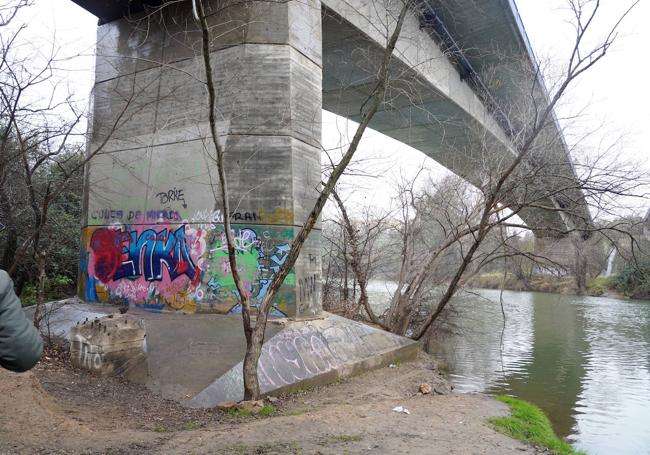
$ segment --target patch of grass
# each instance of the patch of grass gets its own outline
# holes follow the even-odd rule
[[[339,435],[328,435],[323,437],[319,439],[318,444],[324,446],[332,444],[343,443],[357,442],[363,439],[363,435],[350,435],[343,434]]]
[[[189,431],[194,430],[201,428],[202,425],[198,422],[194,421],[187,421],[182,425],[181,429],[185,431]]]
[[[228,447],[223,451],[216,452],[220,455],[223,454],[259,455],[270,454],[276,454],[280,453],[285,454],[299,454],[299,445],[295,442],[286,442],[288,443],[266,444],[251,446],[239,444]]]
[[[261,416],[268,417],[273,415],[274,414],[276,410],[275,410],[274,406],[270,405],[271,404],[267,404],[263,406],[259,412],[260,417]]]
[[[499,417],[490,419],[489,422],[499,431],[509,436],[533,445],[549,449],[553,454],[560,455],[587,455],[582,452],[577,451],[570,446],[567,442],[559,438],[553,431],[550,421],[543,412],[536,406],[530,403],[507,396],[499,395],[496,399],[509,405],[511,409],[511,415],[507,417]]]
[[[162,425],[158,424],[156,424],[152,429],[152,431],[161,433],[170,431],[169,429]]]
[[[226,449],[231,453],[239,454],[243,454],[250,450],[250,447],[242,444],[238,444],[238,445],[231,446]]]
[[[289,395],[300,395],[308,393],[314,391],[317,387],[313,385],[307,384],[303,384],[290,391]]]
[[[227,411],[227,414],[233,417],[248,417],[252,416],[252,412],[251,411],[247,409],[240,408],[234,407],[236,408],[232,408]]]

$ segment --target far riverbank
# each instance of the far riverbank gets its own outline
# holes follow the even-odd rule
[[[475,277],[468,282],[467,287],[477,289],[502,289],[516,291],[537,292],[567,295],[583,295],[595,297],[610,297],[624,299],[647,300],[648,296],[644,293],[635,292],[627,293],[618,289],[616,280],[616,276],[606,277],[598,277],[594,279],[588,280],[584,293],[579,294],[574,277],[560,277],[549,275],[538,275],[525,280],[519,279],[513,275],[509,274],[504,278],[503,273],[485,273]]]

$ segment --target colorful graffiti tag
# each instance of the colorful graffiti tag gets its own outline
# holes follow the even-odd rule
[[[286,259],[292,234],[292,229],[274,229],[273,233],[268,230],[260,230],[260,236],[252,227],[234,229],[235,248],[238,258],[239,272],[254,307],[259,305],[265,296],[273,278]],[[209,251],[209,262],[205,275],[206,289],[197,298],[204,299],[207,295],[208,301],[229,307],[228,312],[233,313],[241,312],[241,306],[238,300],[238,296],[232,276],[227,251],[225,233],[221,232],[213,247]],[[281,295],[271,314],[277,316],[286,315],[282,308],[287,306],[288,295]],[[285,281],[285,286],[294,286],[296,277],[292,271]]]
[[[84,230],[81,267],[81,292],[84,299],[91,302],[124,302],[156,310],[171,309],[189,311],[231,313],[241,312],[239,298],[230,269],[223,226],[208,222],[204,224],[153,225],[139,224],[104,227],[89,227]],[[266,294],[273,278],[286,259],[293,236],[292,228],[269,226],[244,226],[233,226],[239,271],[253,306],[258,306]],[[276,316],[288,315],[295,304],[295,275],[292,270],[275,299],[272,314]]]

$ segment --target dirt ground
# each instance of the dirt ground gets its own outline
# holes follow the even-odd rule
[[[342,454],[510,454],[533,453],[537,451],[492,430],[485,422],[488,417],[508,413],[504,405],[481,395],[459,395],[448,392],[448,385],[425,356],[418,361],[375,371],[328,386],[282,397],[273,404],[275,411],[272,417],[238,417],[222,411],[187,409],[174,402],[163,399],[142,386],[114,378],[101,378],[73,368],[66,360],[66,352],[50,351],[33,371],[25,374],[14,374],[0,369],[0,454]],[[418,386],[425,381],[442,394],[419,395]],[[402,406],[411,411],[409,415],[391,411],[395,406]]]

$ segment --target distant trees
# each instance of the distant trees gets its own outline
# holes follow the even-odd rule
[[[323,275],[323,304],[325,309],[340,310],[348,317],[356,317],[362,309],[372,322],[381,325],[370,306],[368,291],[368,282],[378,275],[383,276],[387,265],[391,262],[386,252],[390,247],[387,236],[391,226],[390,211],[377,212],[373,207],[364,207],[351,218],[345,203],[336,190],[331,194],[338,210],[338,216],[324,221],[323,238],[323,263],[325,268]]]
[[[630,237],[620,223],[594,224],[591,219],[593,215],[609,217],[619,209],[621,196],[645,197],[638,189],[648,183],[648,176],[641,171],[617,163],[610,150],[579,162],[566,157],[562,134],[554,114],[554,109],[570,88],[583,73],[591,70],[606,54],[614,42],[620,23],[634,6],[635,2],[614,21],[611,29],[594,45],[591,35],[594,19],[600,15],[600,2],[573,0],[568,3],[573,16],[575,41],[562,73],[549,95],[541,85],[538,67],[527,73],[525,68],[518,68],[525,75],[518,79],[518,90],[511,105],[490,107],[509,137],[505,145],[472,125],[466,125],[469,136],[478,138],[460,146],[449,145],[450,153],[462,155],[467,162],[464,178],[475,183],[474,189],[460,179],[449,179],[442,188],[417,193],[407,184],[400,192],[400,211],[397,234],[401,237],[399,259],[401,265],[390,307],[378,320],[394,332],[420,339],[427,333],[460,287],[481,270],[504,270],[511,266],[521,278],[532,273],[534,269],[545,270],[573,268],[579,293],[585,289],[588,261],[586,245],[598,236],[607,236],[615,232]],[[519,241],[521,234],[527,231],[558,245],[548,249],[537,249]],[[430,288],[440,286],[438,295],[428,298]],[[485,79],[488,88],[501,81]],[[505,146],[510,148],[510,154],[503,152]],[[567,253],[576,255],[567,261]]]
[[[84,166],[100,152],[117,126],[129,120],[123,113],[117,112],[115,124],[103,125],[108,133],[104,140],[87,150],[85,124],[87,117],[87,103],[78,103],[62,82],[60,67],[70,59],[60,56],[56,42],[45,47],[24,37],[26,26],[20,15],[21,9],[32,6],[32,2],[25,0],[14,0],[0,4],[0,222],[5,226],[0,235],[0,266],[14,278],[19,292],[29,283],[38,281],[36,301],[43,304],[49,276],[60,285],[65,283],[72,284],[77,273],[80,217]],[[41,316],[37,309],[34,320],[37,325]]]
[[[58,63],[55,45],[48,49],[39,49],[22,36],[26,26],[18,21],[19,11],[32,3],[20,0],[3,3],[0,7],[0,220],[3,228],[0,234],[0,267],[8,271],[14,278],[19,294],[26,284],[44,278],[46,263],[52,263],[51,273],[68,279],[72,282],[77,273],[78,253],[78,230],[81,205],[83,159],[81,154],[83,143],[76,138],[82,115],[66,94],[60,93],[53,70]]]

